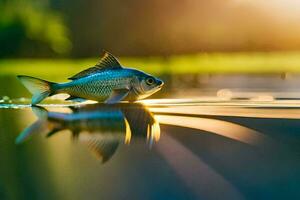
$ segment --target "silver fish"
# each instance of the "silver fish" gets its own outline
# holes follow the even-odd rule
[[[151,148],[151,145],[160,139],[160,127],[158,121],[156,121],[152,113],[145,107],[141,104],[131,103],[126,104],[116,104],[112,105],[100,104],[90,104],[78,107],[69,107],[72,112],[70,113],[58,112],[48,112],[45,108],[36,106],[32,107],[33,112],[38,116],[38,120],[23,130],[21,134],[16,139],[16,143],[19,144],[27,140],[32,136],[36,134],[45,134],[50,137],[64,130],[69,130],[72,134],[73,139],[86,146],[100,159],[104,162],[108,161],[113,155],[117,149],[118,146],[123,143],[128,144],[145,138]]]
[[[70,82],[64,83],[55,83],[28,76],[21,75],[17,76],[24,86],[33,94],[32,101],[33,105],[37,104],[46,98],[46,97],[61,93],[66,93],[71,96],[65,100],[79,101],[83,101],[87,99],[110,104],[118,103],[123,100],[130,102],[145,98],[160,90],[163,85],[163,81],[153,76],[138,70],[123,67],[113,55],[105,51],[104,54],[100,60],[96,65],[81,72],[69,78]]]

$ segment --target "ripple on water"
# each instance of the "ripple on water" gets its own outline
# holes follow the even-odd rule
[[[10,99],[9,97],[5,96],[0,99],[0,109],[19,109],[31,107],[31,99],[22,97],[20,98]],[[80,104],[81,103],[73,103],[69,101],[66,101],[62,99],[51,99],[50,97],[50,99],[43,101],[46,103],[38,104],[39,106],[48,107],[61,107],[72,106]]]

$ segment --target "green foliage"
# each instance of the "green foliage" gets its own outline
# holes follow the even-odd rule
[[[57,13],[50,9],[46,1],[20,0],[9,0],[0,2],[0,8],[1,12],[0,17],[0,41],[1,45],[0,52],[0,57],[8,56],[23,55],[33,56],[37,51],[40,55],[56,54],[65,54],[69,53],[71,47],[71,43],[68,37],[68,30],[64,24],[61,16]]]
[[[300,73],[300,52],[276,52],[266,53],[254,52],[252,53],[215,53],[191,55],[164,57],[126,58],[120,58],[121,63],[125,66],[137,68],[153,74],[182,74],[186,73],[210,74],[221,73],[225,74],[242,73],[262,74],[275,73],[283,73],[287,72],[296,73]],[[58,59],[54,60],[48,59],[32,59],[4,60],[0,61],[0,75],[10,74],[12,75],[21,74],[26,74],[39,77],[44,76],[51,76],[56,77],[58,73],[66,77],[70,76],[93,65],[98,61],[97,57],[92,59],[76,59],[72,60],[66,59]]]

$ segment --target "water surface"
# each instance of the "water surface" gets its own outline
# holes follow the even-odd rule
[[[55,98],[46,101],[38,107],[30,107],[29,96],[13,77],[3,77],[2,82],[9,83],[11,88],[1,87],[2,98],[0,105],[0,199],[209,199],[300,199],[299,185],[300,175],[300,109],[297,90],[285,90],[284,88],[232,87],[214,81],[202,88],[193,82],[185,90],[184,94],[175,87],[167,88],[152,99],[133,104],[105,105],[92,102],[78,105]],[[175,97],[173,91],[178,91]],[[184,76],[181,80],[188,79]]]

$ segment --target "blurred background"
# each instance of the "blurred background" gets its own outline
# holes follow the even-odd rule
[[[295,0],[273,0],[267,1],[251,0],[220,0],[202,1],[187,0],[181,1],[177,0],[173,1],[169,0],[163,1],[156,0],[148,1],[131,0],[125,2],[120,0],[104,1],[91,0],[87,1],[75,0],[71,1],[45,0],[38,1],[30,0],[1,0],[0,31],[1,50],[0,54],[1,58],[12,57],[88,57],[97,56],[102,49],[106,49],[120,56],[165,56],[183,54],[190,54],[202,52],[273,51],[284,51],[299,50],[300,40],[300,15],[298,11],[300,2]]]
[[[137,0],[123,1],[119,0],[103,1],[91,0],[87,1],[73,0],[43,0],[39,1],[29,0],[0,0],[0,72],[1,80],[14,77],[18,74],[25,74],[49,79],[60,82],[77,72],[95,64],[102,50],[104,49],[119,57],[123,65],[137,68],[162,77],[167,83],[164,88],[169,91],[173,88],[200,88],[204,90],[212,89],[214,94],[222,89],[253,88],[267,90],[293,90],[290,96],[294,98],[300,83],[297,75],[300,71],[300,14],[298,10],[300,2],[295,0],[272,0],[268,1],[248,0],[225,0],[197,1],[191,0],[141,1]],[[9,95],[4,90],[0,88],[0,95]]]

